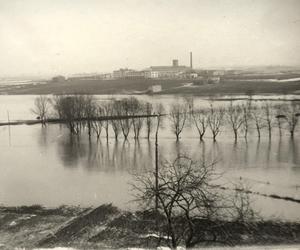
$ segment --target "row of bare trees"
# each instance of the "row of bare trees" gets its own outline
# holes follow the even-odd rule
[[[148,140],[157,121],[153,118],[154,114],[161,114],[165,111],[162,105],[154,105],[148,102],[140,101],[134,97],[119,99],[111,99],[109,101],[98,103],[92,95],[58,95],[50,99],[44,96],[41,96],[35,99],[35,105],[32,111],[40,118],[43,125],[45,125],[50,108],[52,107],[55,113],[55,117],[64,121],[72,134],[79,134],[85,129],[90,137],[94,133],[98,139],[104,129],[107,140],[109,136],[110,127],[116,140],[121,134],[126,140],[132,130],[135,139],[139,138],[143,128],[145,128]],[[293,137],[297,126],[300,114],[300,107],[299,103],[295,102],[280,104],[273,104],[270,102],[264,102],[259,105],[249,101],[243,104],[231,102],[227,107],[217,106],[212,102],[208,108],[196,107],[195,109],[192,98],[183,103],[175,103],[170,105],[168,115],[171,131],[176,137],[177,142],[183,130],[194,126],[198,132],[201,142],[208,130],[210,132],[214,141],[224,128],[230,128],[236,142],[240,135],[247,139],[250,130],[255,130],[260,139],[263,130],[266,130],[270,138],[275,127],[277,128],[281,137],[284,130],[288,130],[292,138]]]
[[[225,126],[233,131],[234,139],[236,142],[240,133],[246,140],[250,130],[256,130],[259,138],[263,129],[266,129],[270,139],[272,135],[273,128],[278,127],[280,137],[283,130],[288,130],[291,137],[293,137],[297,126],[300,115],[300,107],[299,103],[295,102],[274,105],[269,102],[265,102],[260,105],[255,105],[250,101],[243,104],[235,104],[232,102],[226,107],[216,107],[211,103],[209,108],[197,108],[191,107],[190,103],[178,104],[173,104],[171,107],[169,116],[172,130],[178,141],[184,128],[189,128],[194,125],[199,134],[200,141],[202,141],[208,129],[210,130],[213,140],[215,141],[217,137]]]
[[[47,119],[50,114],[49,110],[52,108],[54,112],[52,116],[64,122],[68,128],[71,134],[80,134],[86,130],[90,138],[94,133],[98,139],[99,139],[103,130],[105,131],[106,137],[108,140],[110,131],[113,131],[115,139],[117,139],[121,133],[126,141],[127,140],[130,132],[133,131],[135,140],[139,138],[144,126],[146,129],[148,140],[157,121],[152,118],[156,115],[162,115],[163,111],[164,111],[162,105],[153,105],[148,102],[140,101],[133,97],[120,99],[113,99],[100,103],[91,95],[58,95],[51,98],[41,96],[36,98],[32,112],[36,114],[44,126],[46,123]]]

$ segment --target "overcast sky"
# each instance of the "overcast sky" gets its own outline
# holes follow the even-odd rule
[[[152,65],[171,65],[171,60],[177,58],[180,64],[189,65],[189,51],[193,51],[194,59],[194,66],[198,68],[226,66],[267,65],[300,65],[300,0],[161,0],[18,0],[0,0],[0,76],[25,74],[30,75],[48,75],[99,72],[104,72],[123,67],[142,69]]]

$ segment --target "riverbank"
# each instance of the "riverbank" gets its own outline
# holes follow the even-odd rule
[[[15,95],[25,95],[56,94],[83,94],[104,95],[127,94],[151,94],[148,89],[155,85],[161,85],[161,91],[154,93],[159,95],[176,94],[182,94],[200,96],[237,95],[266,95],[279,94],[283,95],[292,94],[300,94],[300,82],[299,80],[283,82],[273,81],[262,81],[243,79],[233,79],[235,80],[225,79],[217,84],[210,84],[198,85],[192,84],[193,80],[183,79],[168,79],[163,80],[145,79],[119,79],[117,80],[69,80],[57,83],[49,81],[48,83],[38,84],[28,84],[12,86],[8,86],[0,88],[0,94]]]
[[[141,211],[135,212],[123,211],[111,205],[103,205],[96,208],[88,208],[63,206],[58,208],[46,208],[36,205],[28,207],[0,207],[0,249],[10,249],[18,247],[23,247],[27,249],[58,246],[65,247],[71,247],[79,249],[96,249],[136,247],[153,248],[157,246],[158,242],[157,228],[154,214],[147,211]],[[237,222],[213,221],[202,221],[198,224],[205,230],[208,228],[214,228],[215,241],[208,237],[207,240],[197,246],[199,247],[208,246],[263,245],[300,244],[300,223],[273,221],[264,221],[243,223]],[[165,239],[161,238],[160,245],[166,245]],[[161,227],[162,218],[158,221],[158,226]]]

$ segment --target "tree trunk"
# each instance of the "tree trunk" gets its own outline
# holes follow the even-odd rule
[[[204,134],[200,134],[200,141],[203,141],[203,138]]]

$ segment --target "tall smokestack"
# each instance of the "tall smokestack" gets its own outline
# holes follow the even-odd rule
[[[190,66],[191,70],[193,67],[193,63],[192,52],[190,52]]]

